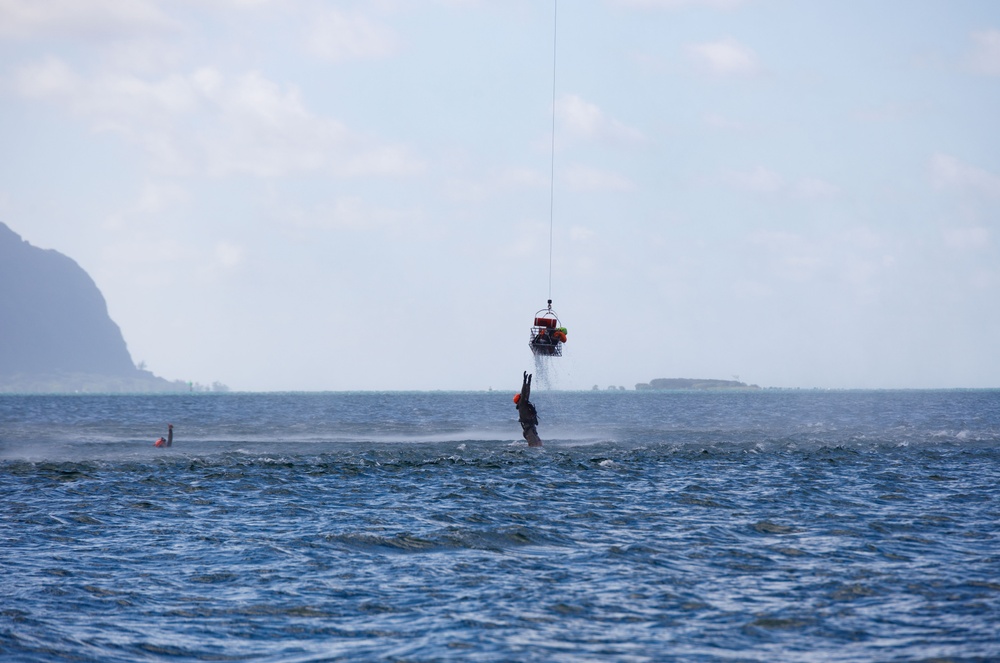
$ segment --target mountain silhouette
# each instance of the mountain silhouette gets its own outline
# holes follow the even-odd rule
[[[109,316],[105,299],[91,277],[72,259],[54,250],[45,250],[32,246],[4,224],[0,222],[0,391],[159,391],[178,386],[135,367],[119,327]]]

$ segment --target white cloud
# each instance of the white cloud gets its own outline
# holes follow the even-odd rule
[[[626,177],[610,171],[592,168],[578,164],[573,164],[567,169],[564,178],[569,187],[576,191],[605,191],[618,192],[633,191],[638,187]]]
[[[641,132],[607,116],[597,105],[587,101],[576,95],[569,94],[563,96],[556,101],[555,109],[559,125],[556,130],[564,129],[574,136],[590,139],[608,140],[631,143],[641,142],[644,138]]]
[[[101,50],[101,61],[106,69],[121,72],[134,72],[149,75],[180,70],[186,68],[185,64],[191,57],[190,45],[179,39],[148,38],[141,36],[135,39],[124,39],[106,43]]]
[[[450,178],[445,183],[445,194],[450,200],[458,202],[472,202],[479,203],[500,196],[521,191],[543,189],[547,190],[550,182],[548,173],[544,174],[534,170],[521,168],[511,168],[490,174],[480,179],[466,178]]]
[[[75,113],[100,118],[102,124],[115,123],[142,118],[148,121],[153,118],[191,111],[197,106],[196,92],[183,76],[173,75],[156,82],[151,82],[129,75],[106,74],[90,79],[83,78],[58,58],[50,56],[40,62],[23,66],[16,70],[14,78],[16,90],[24,97],[51,100],[67,106]]]
[[[846,244],[858,250],[871,251],[875,251],[883,248],[886,242],[884,238],[872,228],[864,226],[849,228],[840,234],[840,239]]]
[[[26,97],[33,98],[56,97],[69,97],[74,95],[82,85],[82,79],[67,65],[60,59],[50,56],[39,62],[32,65],[23,66],[14,72],[14,86],[17,92]]]
[[[682,9],[692,7],[706,7],[716,9],[732,9],[747,3],[749,0],[613,0],[614,4],[621,6],[630,8],[649,9]]]
[[[772,268],[779,276],[796,281],[805,281],[813,278],[824,265],[823,252],[815,242],[803,235],[778,231],[758,231],[750,236],[750,241],[764,250],[765,254],[769,256]]]
[[[992,76],[1000,76],[1000,30],[993,29],[972,33],[971,37],[974,43],[974,48],[969,60],[969,64],[973,70],[979,73]]]
[[[136,210],[144,214],[158,213],[171,207],[188,202],[190,198],[188,191],[179,185],[169,182],[152,182],[146,181],[143,186],[137,203]]]
[[[128,285],[144,290],[175,284],[181,274],[188,269],[206,262],[200,254],[197,248],[189,244],[183,243],[174,237],[161,237],[142,232],[129,234],[115,233],[109,236],[109,241],[101,246],[101,270],[108,275],[108,280],[117,284],[123,281],[122,274],[128,274]],[[150,265],[158,266],[150,269]],[[109,303],[113,300],[109,296]]]
[[[976,250],[985,248],[990,244],[991,234],[988,228],[982,227],[965,227],[963,228],[948,228],[943,230],[943,237],[946,245],[952,248],[963,250]]]
[[[381,58],[392,55],[398,49],[398,38],[392,29],[359,14],[348,14],[335,10],[329,10],[315,20],[306,37],[306,46],[309,52],[318,57],[334,62],[360,59]]]
[[[342,176],[414,175],[424,172],[425,168],[424,162],[416,157],[404,146],[395,145],[367,146],[358,145],[353,154],[347,158],[335,160],[331,163],[331,169],[334,174]]]
[[[703,116],[703,120],[708,127],[722,131],[742,131],[746,129],[746,125],[739,121],[731,119],[717,113],[709,113]]]
[[[835,196],[840,193],[840,188],[833,184],[824,180],[817,178],[802,178],[795,183],[794,187],[795,195],[801,198],[809,200],[827,199]]]
[[[686,47],[686,53],[698,68],[710,74],[720,76],[754,76],[761,72],[756,54],[750,49],[732,38],[726,38],[721,40],[696,44],[691,44]]]
[[[228,7],[232,7],[242,9],[259,7],[269,4],[276,4],[279,0],[210,0],[216,3]]]
[[[203,68],[189,75],[174,74],[158,80],[147,80],[136,75],[104,74],[87,79],[77,74],[61,61],[51,57],[39,63],[22,67],[16,74],[16,90],[26,97],[53,101],[90,120],[94,129],[120,132],[144,148],[158,170],[174,174],[206,173],[219,176],[242,174],[272,178],[292,173],[325,170],[337,175],[406,175],[422,171],[424,165],[402,146],[382,144],[350,130],[335,118],[320,116],[308,111],[296,86],[283,86],[254,71],[231,77],[211,68]]]
[[[768,274],[780,280],[802,283],[814,283],[817,289],[833,288],[827,292],[841,291],[860,303],[872,304],[878,301],[887,281],[898,268],[891,236],[884,236],[871,227],[857,226],[844,229],[833,229],[832,233],[796,232],[761,230],[749,235],[748,240],[755,247],[754,256],[763,262],[753,273],[764,276]]]
[[[164,14],[155,3],[149,0],[0,0],[0,37],[10,37],[22,39],[38,36],[49,36],[106,39],[111,38],[134,38],[140,33],[162,32],[176,30],[179,25]]]
[[[419,215],[412,211],[391,208],[375,205],[358,196],[341,196],[332,203],[324,203],[308,208],[297,207],[293,205],[283,204],[276,209],[275,214],[279,222],[291,227],[300,229],[343,230],[369,230],[381,228],[396,228],[417,223],[420,219]]]
[[[883,105],[865,108],[854,112],[853,115],[858,121],[873,123],[887,123],[898,122],[904,120],[927,110],[927,107],[922,104],[909,104],[889,103]]]
[[[216,263],[227,269],[231,269],[242,263],[244,258],[245,250],[242,246],[230,242],[224,241],[217,243],[215,250],[215,257]]]
[[[995,174],[965,163],[953,156],[939,153],[931,157],[929,169],[932,185],[939,190],[969,190],[992,197],[1000,197],[1000,175]]]
[[[810,201],[828,199],[839,195],[840,191],[839,187],[823,179],[812,177],[803,177],[793,181],[788,180],[780,174],[763,166],[757,166],[747,171],[725,171],[722,176],[723,182],[733,188],[742,191],[759,194],[790,196]]]
[[[785,188],[786,182],[781,175],[762,166],[758,166],[749,171],[731,171],[724,174],[724,180],[733,187],[740,190],[756,193],[776,193]]]
[[[254,71],[229,80],[218,79],[203,73],[202,79],[211,79],[209,86],[203,88],[210,112],[218,118],[217,131],[203,137],[209,173],[214,175],[247,174],[263,177],[272,177],[288,173],[318,170],[328,163],[329,150],[342,145],[351,138],[346,128],[338,121],[313,115],[305,107],[295,86],[284,88]]]
[[[164,222],[164,215],[175,208],[188,204],[191,199],[190,193],[184,188],[172,182],[147,180],[142,185],[137,200],[126,208],[110,213],[103,221],[103,229],[117,233],[127,228],[131,228],[141,233],[144,229]]]

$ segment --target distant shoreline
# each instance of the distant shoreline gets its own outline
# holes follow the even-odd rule
[[[127,375],[109,375],[79,372],[35,374],[18,374],[7,376],[0,376],[0,394],[124,394],[183,393],[206,391],[206,387],[183,381],[171,381],[155,376],[151,372],[137,369],[134,373]]]
[[[635,387],[636,391],[649,390],[729,390],[733,389],[750,390],[757,390],[761,388],[757,385],[751,385],[735,380],[703,379],[679,378],[661,378],[652,380],[648,383],[638,383]]]
[[[140,397],[144,396],[227,397],[282,395],[294,396],[355,395],[411,395],[415,394],[432,395],[494,395],[506,397],[506,391],[494,389],[460,390],[437,389],[403,390],[310,390],[230,391],[191,390],[186,387],[175,389],[151,390],[100,390],[52,391],[0,388],[0,397],[39,396],[66,396],[70,397],[109,396]],[[925,392],[1000,392],[1000,387],[974,387],[874,388],[774,387],[749,387],[743,388],[714,389],[696,388],[620,390],[566,389],[540,390],[538,394],[597,395],[611,395],[612,397],[639,393],[646,395],[677,393],[710,393],[721,394],[738,392],[763,394],[790,393],[808,394],[841,393],[848,394],[898,392],[918,393]]]

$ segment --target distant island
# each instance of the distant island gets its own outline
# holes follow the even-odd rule
[[[735,380],[701,379],[679,378],[662,378],[653,380],[648,383],[639,383],[635,385],[636,390],[706,390],[760,389],[759,385],[751,385]]]
[[[92,278],[72,259],[56,251],[35,248],[4,224],[0,222],[0,392],[38,393],[67,392],[148,392],[191,391],[194,385],[181,381],[168,381],[134,364],[119,327],[109,316],[105,300]]]

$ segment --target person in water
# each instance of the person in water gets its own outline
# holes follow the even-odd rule
[[[173,430],[173,424],[168,424],[168,435],[166,439],[162,437],[158,438],[154,443],[154,447],[168,447],[172,446]]]
[[[538,419],[536,410],[534,406],[530,401],[530,393],[532,376],[524,372],[521,392],[515,395],[513,400],[519,416],[519,421],[522,427],[522,435],[527,441],[529,447],[537,447],[542,446],[542,442],[537,432]]]

